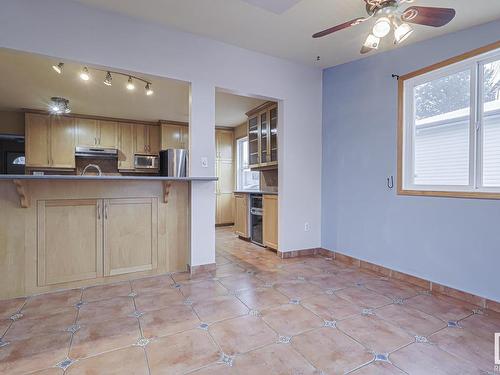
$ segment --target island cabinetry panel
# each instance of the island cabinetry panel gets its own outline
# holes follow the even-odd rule
[[[238,193],[234,193],[235,201],[235,209],[234,232],[239,236],[245,238],[250,238],[248,227],[248,216],[249,212],[248,201],[249,201],[248,194]]]
[[[126,198],[122,199],[104,199],[104,276],[108,276],[156,269],[158,260],[158,202],[156,198]]]
[[[29,113],[25,114],[26,140],[26,167],[45,168],[75,169],[75,159],[74,155],[75,149],[75,123],[74,119],[60,116],[51,116]]]
[[[103,252],[101,202],[100,200],[83,199],[70,200],[48,200],[38,201],[37,214],[38,285],[42,286],[96,278],[102,275],[103,268],[102,257]]]
[[[263,195],[263,235],[264,245],[276,250],[278,249],[278,195]]]

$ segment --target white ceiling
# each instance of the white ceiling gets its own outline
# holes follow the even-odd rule
[[[111,88],[103,84],[105,73],[90,68],[91,79],[85,83],[79,77],[79,73],[84,65],[63,60],[65,65],[61,75],[56,74],[51,67],[60,61],[48,57],[0,48],[0,71],[2,75],[0,82],[0,110],[19,110],[23,108],[47,110],[51,97],[60,96],[68,99],[73,113],[149,121],[167,120],[189,122],[189,83],[125,71],[153,82],[154,95],[146,97],[143,83],[136,81],[136,89],[132,92],[125,89],[127,78],[114,75]],[[246,120],[245,112],[261,104],[263,100],[239,96],[216,91],[216,126],[237,126]]]
[[[312,65],[327,67],[361,58],[359,50],[370,29],[370,21],[362,24],[320,39],[312,39],[311,34],[366,14],[363,0],[181,0],[76,0],[82,3],[132,16],[208,37],[245,48]],[[411,43],[495,20],[500,18],[500,0],[415,0],[413,5],[425,6],[454,7],[457,12],[456,18],[447,26],[440,28],[416,26],[417,31],[406,43]],[[387,39],[378,52],[394,48],[391,40]],[[321,56],[321,60],[316,63],[316,56]]]

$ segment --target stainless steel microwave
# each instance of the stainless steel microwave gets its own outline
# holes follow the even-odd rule
[[[137,169],[158,169],[159,167],[159,157],[157,156],[136,154],[135,156],[134,154],[134,168]]]

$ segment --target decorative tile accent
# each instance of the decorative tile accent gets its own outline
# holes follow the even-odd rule
[[[361,281],[358,281],[354,284],[359,287],[360,287],[364,285],[365,284]]]
[[[289,303],[291,304],[298,305],[300,304],[300,299],[298,298],[292,298],[294,299],[290,299]]]
[[[56,364],[56,367],[60,368],[64,370],[66,370],[69,366],[75,362],[71,359],[69,358],[67,358],[62,361]]]
[[[86,302],[82,301],[77,302],[74,306],[76,309],[80,309],[82,306],[86,304]]]
[[[274,285],[274,283],[268,282],[266,282],[263,286],[266,288],[272,288]]]
[[[229,295],[237,297],[239,296],[240,292],[236,290],[229,290],[228,292],[228,296]]]
[[[229,367],[232,367],[233,365],[234,359],[235,358],[224,353],[221,353],[221,355],[219,361],[221,363]]]
[[[285,344],[289,344],[291,341],[291,336],[284,336],[280,335],[278,339],[278,343]]]
[[[331,261],[334,259],[331,257],[325,257],[324,259],[327,261]]]
[[[403,305],[405,303],[405,299],[401,297],[395,297],[397,298],[393,298],[393,303],[399,305]]]
[[[427,343],[430,341],[426,338],[428,337],[422,336],[417,336],[419,335],[415,336],[415,339],[416,343]]]
[[[138,295],[136,292],[132,292],[128,294],[128,297],[134,298],[135,297]]]
[[[188,298],[184,300],[183,303],[185,305],[191,306],[194,303],[192,299]]]
[[[458,321],[454,321],[452,320],[447,322],[447,326],[450,328],[461,328],[461,327]]]
[[[335,290],[333,289],[328,289],[324,292],[329,295],[334,295]]]
[[[1,338],[0,340],[0,348],[6,346],[10,344],[11,343],[7,341],[3,341]]]
[[[213,281],[218,281],[221,279],[217,277],[213,277],[212,280]]]
[[[375,359],[373,359],[377,362],[390,362],[389,359],[389,355],[385,353],[377,353],[379,354],[375,354]]]
[[[425,290],[418,292],[418,295],[425,295],[429,296],[432,295],[432,292],[428,290]]]
[[[209,327],[210,326],[206,323],[202,323],[204,322],[200,323],[198,327],[203,330],[207,331]]]
[[[139,318],[145,314],[139,311],[135,310],[130,316],[132,317]]]
[[[252,270],[247,270],[246,273],[250,275],[255,275],[256,272]]]
[[[302,276],[298,276],[297,279],[298,280],[303,281],[306,279]]]
[[[366,315],[364,316],[370,315],[374,315],[374,310],[372,309],[363,309],[362,311],[362,315]]]
[[[150,341],[149,339],[145,338],[140,338],[135,345],[135,346],[144,347],[148,345]]]
[[[181,284],[177,283],[173,284],[171,284],[171,287],[177,289],[181,288]]]
[[[474,310],[473,308],[473,313],[476,315],[484,315],[484,310],[479,308],[475,308]]]
[[[10,320],[15,321],[19,320],[20,319],[24,316],[22,313],[15,313],[17,314],[13,314],[10,318]]]
[[[251,309],[250,311],[249,309],[249,315],[256,317],[262,316],[261,315],[260,311],[259,311],[255,309]]]
[[[81,328],[81,326],[77,324],[74,324],[70,326],[65,330],[68,332],[70,332],[74,334],[75,333]]]
[[[324,327],[332,328],[336,328],[336,321],[324,320]]]

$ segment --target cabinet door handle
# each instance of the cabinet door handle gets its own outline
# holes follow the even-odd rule
[[[108,217],[108,204],[105,204],[104,209],[105,218],[107,221]]]
[[[97,207],[98,220],[101,220],[101,211],[100,213],[101,209],[99,204],[98,202]]]

